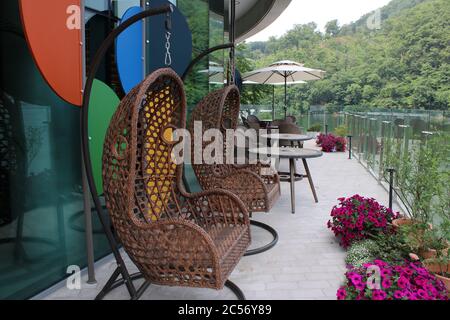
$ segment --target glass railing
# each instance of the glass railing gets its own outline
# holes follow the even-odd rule
[[[379,109],[365,112],[352,112],[340,111],[331,113],[322,111],[312,112],[296,115],[298,124],[306,130],[315,131],[335,133],[338,127],[345,126],[348,134],[352,136],[352,154],[381,184],[387,187],[389,176],[387,169],[391,168],[395,169],[394,189],[397,202],[403,207],[404,211],[408,213],[411,206],[411,195],[408,195],[400,180],[407,174],[406,169],[410,160],[416,159],[421,152],[429,152],[428,158],[424,160],[422,178],[416,179],[426,179],[426,175],[433,176],[438,170],[438,180],[442,181],[441,176],[448,177],[450,162],[450,111],[407,110]],[[250,106],[251,113],[256,115],[263,119],[272,106]],[[276,106],[276,115],[278,120],[284,116],[282,107]],[[448,193],[450,181],[444,182],[444,187]],[[437,196],[433,198],[433,203],[441,201]],[[432,164],[439,160],[439,165]],[[442,154],[439,159],[436,154]],[[415,183],[410,176],[411,183]]]
[[[391,168],[395,170],[394,189],[396,198],[406,212],[411,214],[411,207],[418,206],[414,202],[418,198],[411,195],[412,191],[427,193],[426,186],[433,187],[433,183],[425,179],[434,176],[444,185],[444,189],[448,191],[450,181],[444,182],[441,177],[449,170],[450,114],[437,111],[427,111],[381,112],[359,113],[344,112],[340,113],[345,120],[349,133],[352,137],[352,154],[384,185],[389,181],[389,174],[387,169]],[[433,195],[432,206],[443,200]],[[420,160],[421,153],[427,153],[426,159]],[[417,189],[410,184],[418,183]],[[407,172],[408,168],[416,172],[412,173]],[[416,175],[417,181],[413,179],[412,174]],[[425,189],[421,190],[421,184]]]

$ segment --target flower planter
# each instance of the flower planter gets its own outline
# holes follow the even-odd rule
[[[397,228],[404,225],[410,225],[414,223],[414,220],[406,218],[400,218],[392,221],[392,224]]]
[[[393,219],[392,223],[396,228],[406,225],[410,225],[418,223],[421,223],[418,221],[413,219],[407,218],[399,218],[394,220]],[[429,229],[431,229],[433,228],[432,224],[428,223],[429,227]]]
[[[450,296],[450,278],[444,276],[439,273],[443,272],[450,273],[450,262],[446,265],[430,262],[425,262],[424,265],[427,270],[433,273],[436,277],[437,278],[443,282]]]
[[[437,258],[437,250],[433,249],[430,249],[426,250],[420,250],[419,252],[419,256],[424,260]],[[440,251],[441,255],[442,256],[447,256],[449,248],[448,247]]]

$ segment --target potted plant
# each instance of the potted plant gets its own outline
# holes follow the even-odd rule
[[[361,240],[371,238],[375,235],[383,233],[386,234],[393,232],[391,222],[398,216],[392,210],[381,205],[372,198],[366,198],[359,195],[355,195],[349,198],[339,198],[340,204],[333,207],[331,214],[331,218],[328,222],[327,225],[340,240],[340,245],[345,248],[349,247],[352,243]]]
[[[319,134],[316,141],[317,145],[322,147],[322,151],[327,153],[332,152],[345,152],[347,143],[345,138],[339,136],[337,137],[331,133],[326,135],[322,134]]]
[[[431,273],[419,262],[410,262],[406,261],[397,263],[389,263],[383,260],[377,259],[370,263],[366,263],[360,268],[356,268],[350,267],[345,275],[346,279],[344,285],[340,287],[337,293],[338,300],[448,300],[448,291],[439,279]],[[379,283],[374,283],[373,270],[378,270],[380,276]]]
[[[450,291],[450,258],[446,255],[441,255],[438,253],[436,258],[425,260],[424,265],[427,270],[435,275],[439,280],[443,282],[447,290]]]
[[[384,168],[396,168],[396,191],[404,204],[408,212],[408,216],[404,216],[392,222],[397,227],[404,225],[420,224],[420,228],[425,227],[432,222],[433,216],[437,210],[436,206],[441,204],[441,196],[448,196],[444,190],[448,180],[444,177],[442,164],[446,162],[447,153],[444,147],[445,142],[441,141],[441,137],[437,137],[402,152],[401,141],[393,142],[388,142],[385,147],[386,161]]]
[[[440,226],[429,229],[424,232],[421,245],[418,251],[419,256],[423,259],[430,259],[435,258],[439,255],[442,256],[446,256],[448,255],[450,231],[450,224],[447,220],[440,225]]]

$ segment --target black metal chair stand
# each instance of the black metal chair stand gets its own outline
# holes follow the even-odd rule
[[[106,53],[119,35],[132,25],[141,20],[153,16],[172,13],[173,9],[172,5],[164,5],[160,7],[146,10],[136,15],[124,22],[112,31],[104,41],[98,50],[92,62],[91,68],[87,78],[85,88],[83,94],[83,103],[81,113],[81,135],[83,156],[87,178],[90,190],[99,219],[108,241],[114,257],[117,263],[117,267],[105,285],[95,299],[100,300],[104,299],[107,294],[120,286],[125,285],[128,291],[131,300],[138,300],[150,285],[149,281],[145,281],[138,289],[132,282],[144,278],[141,273],[130,274],[125,264],[122,256],[119,250],[119,243],[111,230],[109,222],[105,215],[97,190],[93,176],[89,145],[88,122],[90,97],[94,80],[100,64]],[[238,286],[229,280],[224,284],[236,295],[239,300],[245,300],[245,296]]]
[[[262,229],[269,232],[272,235],[273,239],[271,242],[261,247],[247,250],[244,256],[250,256],[265,252],[273,248],[277,243],[279,239],[279,238],[278,234],[276,230],[270,226],[264,223],[251,219],[250,222],[251,225]]]

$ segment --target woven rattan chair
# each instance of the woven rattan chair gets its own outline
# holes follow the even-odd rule
[[[208,190],[220,187],[230,191],[239,196],[246,206],[249,212],[269,212],[280,196],[280,187],[278,173],[272,170],[270,165],[264,165],[259,162],[253,165],[221,164],[194,164],[193,167],[195,173],[201,186],[204,190]],[[205,97],[196,107],[193,111],[189,127],[192,137],[194,134],[194,122],[198,121],[202,123],[202,134],[211,129],[220,129],[224,138],[224,144],[226,144],[226,129],[236,129],[238,125],[238,120],[240,104],[239,90],[234,86],[229,86],[223,89],[212,92]],[[210,142],[203,142],[203,151],[209,143]],[[224,153],[228,152],[224,148]]]
[[[234,164],[207,164],[203,162],[202,164],[193,164],[193,169],[201,187],[205,190],[210,190],[219,187],[230,191],[238,196],[244,203],[250,213],[257,212],[269,212],[280,196],[280,180],[277,172],[273,170],[270,166],[261,163],[240,165]],[[202,122],[202,134],[211,129],[220,129],[224,138],[224,145],[226,145],[226,129],[236,129],[238,125],[238,121],[240,105],[240,93],[236,86],[227,86],[226,88],[209,93],[194,109],[188,126],[192,136],[194,136],[194,128],[195,122]],[[268,250],[275,244],[278,237],[275,231],[268,226],[258,222],[252,221],[252,224],[257,225],[269,231],[273,235],[275,240],[268,246],[264,247],[264,250],[253,250],[245,255],[254,254]],[[202,152],[210,142],[203,142]],[[224,158],[225,160],[227,151],[224,147]]]
[[[103,177],[106,202],[113,226],[126,252],[148,282],[153,284],[221,289],[228,283],[228,277],[250,244],[250,236],[248,212],[243,202],[229,191],[212,188],[197,194],[189,194],[182,183],[183,166],[175,164],[172,158],[172,150],[178,142],[173,141],[174,131],[179,128],[185,128],[186,116],[186,101],[181,79],[170,69],[160,69],[152,74],[125,97],[121,103],[111,122],[106,136],[103,159]]]
[[[284,122],[279,125],[279,133],[282,134],[303,134],[303,128],[302,128],[293,123],[289,122]],[[281,147],[288,146],[294,146],[303,147],[303,143],[301,142],[290,142],[281,140],[279,143],[280,148]]]

